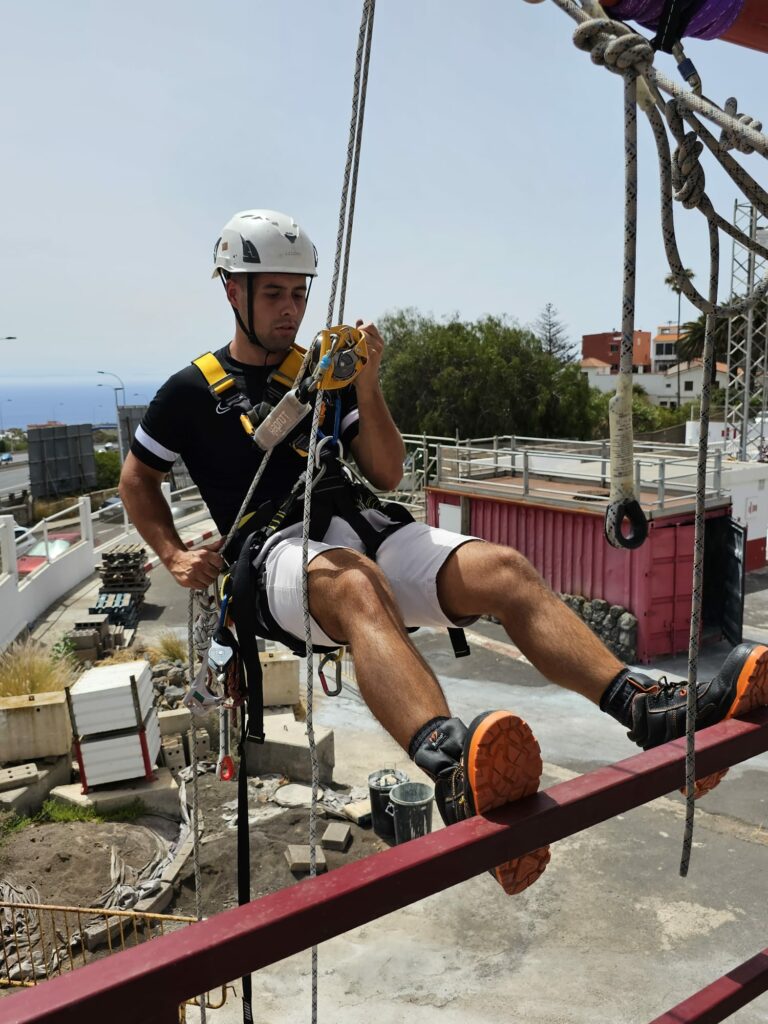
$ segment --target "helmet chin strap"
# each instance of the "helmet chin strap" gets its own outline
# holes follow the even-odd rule
[[[269,355],[275,355],[273,351],[265,347],[257,337],[253,324],[253,274],[246,274],[246,297],[248,313],[248,327],[244,322],[236,306],[232,306],[237,323],[246,337],[248,341]],[[305,302],[308,302],[314,278],[310,277]],[[220,269],[219,275],[226,292],[227,280]]]

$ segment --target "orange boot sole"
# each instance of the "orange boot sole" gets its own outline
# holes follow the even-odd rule
[[[473,732],[465,760],[466,777],[471,789],[475,812],[481,815],[510,802],[519,800],[538,791],[543,766],[539,745],[526,722],[509,712],[495,711],[484,717]],[[497,866],[492,872],[506,893],[510,895],[518,894],[535,882],[545,870],[550,858],[549,846]]]
[[[760,645],[753,650],[741,670],[737,683],[736,696],[729,710],[723,720],[746,715],[760,707],[768,706],[768,647]],[[728,768],[695,781],[695,795],[696,799],[713,790],[727,773]]]

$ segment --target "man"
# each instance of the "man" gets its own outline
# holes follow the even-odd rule
[[[629,729],[631,738],[646,749],[684,734],[686,687],[654,680],[621,664],[565,605],[517,551],[412,522],[385,536],[373,560],[365,556],[361,539],[343,518],[334,517],[322,540],[310,542],[309,595],[314,644],[351,647],[361,694],[381,724],[435,782],[438,808],[447,825],[536,792],[542,768],[539,747],[526,723],[508,711],[484,712],[467,727],[452,716],[436,678],[407,637],[406,627],[467,625],[483,614],[494,614],[529,661],[551,681],[582,694]],[[171,377],[156,395],[138,431],[122,472],[120,493],[134,525],[183,587],[206,588],[217,579],[223,560],[216,544],[188,552],[177,533],[159,485],[178,454],[182,456],[223,535],[231,526],[262,457],[232,409],[215,401],[200,370],[194,364]],[[252,404],[261,401],[267,381],[294,342],[306,308],[307,282],[316,276],[316,250],[303,230],[287,215],[257,209],[238,214],[226,225],[216,246],[214,276],[220,276],[237,323],[232,341],[215,354],[225,370],[236,376]],[[371,358],[352,386],[338,393],[336,417],[344,450],[350,450],[362,474],[377,488],[392,489],[401,478],[404,446],[381,392],[378,378],[384,343],[374,324],[358,320]],[[716,678],[699,686],[698,728],[768,703],[768,647],[744,643],[733,650]],[[279,628],[303,642],[301,526],[297,525],[276,533],[260,556],[268,612]],[[287,442],[276,448],[251,504],[253,509],[270,497],[284,498],[302,471],[305,461]],[[520,892],[541,875],[549,858],[547,849],[496,867],[494,875],[508,893]],[[390,522],[377,511],[362,513],[377,530]]]

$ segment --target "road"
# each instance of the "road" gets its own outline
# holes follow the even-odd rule
[[[14,462],[0,464],[0,493],[5,493],[13,491],[20,491],[29,488],[29,475],[28,456],[26,452],[14,456]]]

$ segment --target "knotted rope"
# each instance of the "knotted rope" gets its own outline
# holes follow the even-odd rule
[[[552,0],[578,24],[574,34],[575,46],[590,53],[593,62],[625,77],[625,164],[626,168],[624,293],[620,374],[615,398],[610,403],[612,485],[606,523],[607,539],[618,546],[632,546],[620,538],[622,512],[635,497],[632,487],[631,344],[633,327],[637,180],[636,175],[636,108],[638,99],[651,127],[659,162],[662,237],[669,267],[683,293],[706,317],[695,512],[693,586],[689,640],[686,739],[686,821],[680,872],[687,875],[691,855],[695,794],[695,728],[697,705],[698,644],[702,603],[707,447],[716,319],[748,312],[768,293],[768,276],[743,297],[728,296],[728,302],[718,304],[720,230],[762,259],[768,259],[768,249],[717,213],[706,191],[706,176],[700,159],[706,148],[758,212],[768,217],[768,194],[731,155],[731,151],[768,157],[768,140],[759,121],[739,111],[736,99],[730,97],[721,108],[710,100],[669,80],[653,66],[653,51],[648,40],[621,23],[603,16],[595,0],[583,0],[583,7],[571,0]],[[708,296],[701,295],[684,271],[675,236],[674,200],[706,217],[710,240],[710,268]],[[721,129],[717,139],[699,118],[710,121]],[[675,142],[674,154],[670,151],[670,134]],[[672,98],[665,102],[662,92]]]

